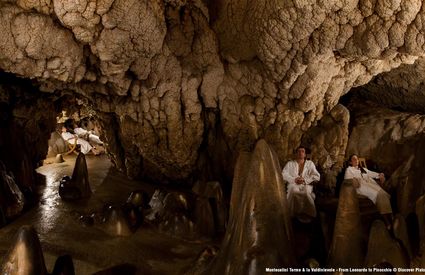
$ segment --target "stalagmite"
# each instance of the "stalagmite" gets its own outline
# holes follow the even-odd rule
[[[111,206],[107,208],[104,219],[103,220],[102,228],[109,234],[115,236],[130,236],[132,233],[129,223],[125,214],[122,208],[120,207]]]
[[[425,248],[425,195],[422,195],[416,202],[416,213],[418,218],[419,228],[419,235],[421,242]]]
[[[196,200],[195,211],[195,216],[196,226],[199,231],[205,236],[209,236],[211,237],[218,233],[223,233],[225,229],[227,221],[227,210],[225,204],[221,187],[219,182],[208,182],[206,183],[198,181],[191,190],[198,195]]]
[[[377,220],[373,222],[370,233],[367,254],[365,262],[366,266],[370,267],[381,264],[382,262],[386,262],[390,263],[393,267],[397,267],[404,268],[409,267],[409,260],[408,256],[401,246],[399,242],[391,237],[383,221]]]
[[[225,236],[219,253],[204,274],[260,274],[264,272],[266,267],[292,267],[296,266],[292,241],[292,234],[290,225],[285,192],[279,163],[275,153],[263,139],[257,142],[253,153],[241,153],[236,164],[232,190],[229,221]]]
[[[53,270],[52,275],[75,275],[75,273],[73,261],[71,256],[69,255],[65,255],[58,257],[55,263]]]
[[[87,163],[86,162],[84,153],[79,153],[76,160],[75,165],[71,179],[65,177],[61,180],[59,188],[59,193],[62,199],[69,200],[74,200],[83,198],[87,198],[91,196],[91,190],[88,177]]]
[[[215,230],[214,215],[209,201],[208,198],[203,197],[199,197],[196,199],[195,208],[195,222],[196,230],[203,236],[210,237],[214,237],[216,232]]]
[[[132,191],[127,200],[127,203],[131,203],[133,206],[138,207],[145,208],[148,204],[148,196],[145,191],[140,190],[139,190]]]
[[[54,160],[55,163],[60,163],[64,162],[64,160],[62,154],[57,154],[55,158],[55,162]]]
[[[361,231],[360,214],[357,194],[352,184],[351,180],[345,180],[342,185],[340,192],[333,237],[328,262],[328,266],[333,267],[358,267],[362,265],[364,260],[364,254],[361,247]]]
[[[163,202],[164,207],[162,213],[159,217],[159,230],[170,235],[172,235],[187,238],[193,238],[195,233],[195,229],[193,221],[189,218],[189,203],[187,198],[185,194],[178,192],[171,192],[166,195]]]
[[[394,236],[396,239],[400,241],[403,246],[403,248],[408,255],[410,260],[414,256],[412,255],[412,251],[409,239],[407,226],[404,217],[400,214],[396,214],[394,218],[393,224],[393,228]]]
[[[36,232],[32,226],[22,226],[19,230],[16,236],[15,242],[4,259],[1,268],[1,274],[18,275],[43,275],[47,274],[44,258],[39,239]]]

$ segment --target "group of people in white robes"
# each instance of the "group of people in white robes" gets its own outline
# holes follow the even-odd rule
[[[306,159],[306,148],[301,146],[296,151],[296,158],[286,163],[282,171],[283,178],[287,183],[287,197],[291,216],[296,218],[302,222],[308,222],[317,216],[314,200],[315,196],[312,185],[320,180],[320,175],[312,161]],[[359,166],[358,155],[352,155],[349,160],[350,166],[346,168],[344,179],[353,179],[353,185],[356,189],[357,194],[365,196],[371,200],[376,205],[378,210],[382,214],[387,225],[391,223],[392,217],[392,210],[390,202],[390,195],[382,189],[376,180],[383,184],[385,178],[384,174],[374,172]]]
[[[93,133],[93,132],[83,128],[79,125],[77,125],[73,119],[67,119],[62,127],[62,131],[61,135],[63,139],[67,142],[71,144],[77,143],[80,147],[80,151],[84,154],[93,153],[94,155],[98,155],[103,152],[103,143],[98,136]]]

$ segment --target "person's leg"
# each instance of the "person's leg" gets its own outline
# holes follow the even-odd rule
[[[291,216],[297,217],[299,221],[306,223],[311,222],[314,217],[316,217],[316,211],[314,201],[311,196],[311,194],[307,193],[306,190],[302,191],[298,190],[298,188],[293,188],[291,196],[291,201],[288,197],[288,201],[290,204]]]
[[[390,202],[390,197],[388,193],[381,189],[378,193],[377,196],[376,201],[376,205],[379,211],[383,217],[386,225],[388,229],[392,229],[392,223],[393,217],[392,210]]]
[[[81,152],[84,154],[86,154],[90,152],[90,150],[91,152],[93,148],[89,143],[89,142],[83,139],[79,138],[78,137],[77,144],[79,144],[81,148]]]
[[[103,143],[97,135],[91,134],[89,136],[89,141],[91,142],[99,145],[103,145]]]

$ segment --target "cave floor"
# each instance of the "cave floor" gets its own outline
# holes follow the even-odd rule
[[[57,256],[68,254],[72,256],[76,274],[91,274],[121,264],[127,264],[134,265],[137,269],[137,274],[174,274],[179,273],[192,263],[203,248],[210,244],[205,241],[191,241],[175,238],[161,233],[154,227],[144,224],[133,234],[128,237],[119,237],[111,236],[102,230],[99,221],[91,226],[86,226],[78,220],[81,214],[88,214],[100,211],[105,204],[119,204],[125,202],[132,190],[140,189],[152,194],[155,188],[145,183],[129,180],[123,175],[113,169],[110,161],[107,156],[86,156],[89,175],[89,179],[93,194],[88,200],[70,203],[62,201],[58,193],[59,180],[65,175],[71,176],[75,161],[76,155],[65,156],[65,162],[48,164],[37,169],[38,173],[45,176],[46,184],[40,187],[40,199],[37,204],[11,223],[0,229],[0,259],[4,256],[11,246],[17,231],[22,225],[33,225],[39,235],[48,271],[52,271]]]

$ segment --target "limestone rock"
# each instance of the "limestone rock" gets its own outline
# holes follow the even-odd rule
[[[321,173],[321,178],[320,185],[324,187],[325,189],[333,191],[336,189],[336,174],[342,169],[345,158],[345,151],[347,146],[348,140],[349,111],[343,105],[339,104],[332,109],[330,113],[326,115],[320,120],[316,126],[310,128],[302,138],[301,144],[305,146],[311,150],[311,158]]]
[[[52,131],[50,138],[48,142],[49,147],[48,150],[47,157],[52,157],[62,153],[66,152],[68,149],[67,145],[63,139],[60,135],[60,134],[55,131],[53,133]]]
[[[216,247],[209,246],[202,250],[198,256],[195,262],[190,266],[188,270],[183,273],[186,275],[193,275],[202,274],[206,269],[210,263],[218,253],[218,248]]]
[[[408,256],[405,251],[403,251],[399,243],[395,240],[390,237],[390,235],[383,222],[377,219],[373,224],[370,232],[368,248],[365,265],[369,267],[379,264],[383,262],[388,262],[392,267],[409,268],[409,260]]]
[[[394,108],[410,112],[423,114],[423,110],[425,105],[425,94],[423,89],[425,82],[424,74],[425,72],[425,60],[423,57],[419,57],[413,64],[404,64],[397,68],[386,73],[384,73],[378,76],[364,87],[361,91],[363,97],[390,108]]]
[[[107,208],[104,218],[103,222],[102,227],[107,233],[113,236],[130,236],[132,233],[132,229],[131,231],[130,225],[124,212],[122,208],[120,207],[110,206],[112,207]]]
[[[356,191],[352,185],[351,180],[345,180],[340,190],[339,199],[332,242],[330,249],[328,261],[328,266],[333,267],[347,267],[362,266],[364,259],[364,255],[361,244],[362,238],[359,228],[361,228],[359,204]]]
[[[49,136],[54,129],[56,124],[55,115],[55,109],[51,95],[40,92],[27,80],[14,77],[13,75],[1,72],[0,79],[0,159],[5,165],[7,170],[14,175],[15,182],[30,204],[35,194],[32,192],[36,190],[36,179],[35,170],[39,164],[46,156]]]
[[[395,238],[399,240],[402,246],[401,250],[403,250],[408,254],[409,258],[410,259],[411,259],[413,255],[409,239],[407,226],[405,220],[403,216],[399,214],[394,215],[393,228]]]
[[[87,198],[91,196],[91,190],[88,178],[88,173],[87,166],[84,154],[80,152],[77,157],[76,160],[72,176],[71,179],[67,176],[63,178],[60,182],[59,190],[59,194],[63,200],[77,200],[83,198]]]
[[[423,247],[425,247],[425,195],[422,195],[416,202],[416,213],[418,218],[420,239],[420,245]]]
[[[195,226],[197,231],[203,236],[209,237],[211,238],[215,236],[216,232],[214,220],[214,216],[212,208],[209,199],[202,197],[196,198],[194,214],[195,218]]]
[[[331,113],[340,98],[352,88],[366,84],[375,76],[403,65],[408,66],[423,55],[423,35],[421,1],[415,0],[408,4],[401,1],[386,2],[356,1],[352,2],[328,1],[307,4],[302,1],[280,2],[253,2],[237,0],[209,1],[147,1],[103,0],[64,1],[50,0],[38,1],[20,0],[0,3],[0,31],[3,35],[0,41],[0,69],[33,80],[41,91],[62,96],[69,93],[83,97],[93,104],[105,126],[113,120],[116,131],[105,130],[105,138],[111,142],[108,149],[117,167],[132,177],[145,177],[163,182],[182,182],[197,174],[199,157],[216,147],[216,142],[204,139],[208,133],[221,132],[222,136],[219,156],[236,153],[241,150],[252,150],[257,140],[264,138],[274,147],[281,161],[286,160],[294,147],[300,144],[308,129],[329,120],[325,116],[329,115],[337,121],[346,115]],[[326,153],[317,155],[324,166],[338,164],[343,148],[330,153],[332,145],[338,144],[343,146],[345,139],[337,134],[343,132],[344,126],[338,131],[331,131],[336,139],[327,144]],[[420,82],[412,73],[401,86],[420,91]],[[423,106],[423,100],[414,101],[414,92],[410,92],[409,102],[417,111]],[[206,125],[206,115],[209,111],[217,114],[214,123]],[[420,76],[423,65],[418,63],[411,68]],[[231,172],[236,162],[232,158],[227,166]],[[395,96],[394,103],[402,101],[401,96]],[[224,163],[224,157],[217,157],[217,162]],[[406,70],[401,67],[401,71],[409,75],[410,69]],[[398,87],[385,80],[387,86]],[[221,168],[220,175],[228,172]]]
[[[162,216],[163,215],[164,207],[164,199],[166,195],[165,192],[164,192],[159,189],[157,189],[152,196],[150,202],[149,200],[149,205],[151,208],[147,216],[145,217],[149,220],[152,221]]]
[[[195,237],[195,228],[194,224],[189,215],[189,211],[191,208],[187,197],[184,193],[178,192],[171,192],[166,195],[163,202],[163,210],[159,218],[159,222],[158,226],[159,230],[167,234],[180,237],[189,239]]]
[[[200,230],[205,233],[207,233],[203,235],[212,236],[218,233],[224,233],[227,223],[227,210],[226,203],[224,200],[222,189],[219,182],[210,182],[204,183],[199,181],[193,186],[192,191],[198,195],[195,207],[195,211],[196,227],[205,228]]]
[[[264,140],[259,140],[253,153],[240,153],[235,170],[230,207],[229,221],[225,236],[218,255],[211,263],[205,274],[246,274],[262,272],[269,266],[289,267],[295,264],[294,254],[292,248],[292,235],[286,198],[280,166],[275,153]]]
[[[76,160],[73,172],[71,179],[71,184],[74,185],[80,190],[82,198],[86,198],[91,196],[91,190],[88,177],[87,162],[86,164],[85,156],[83,153],[79,153]]]
[[[37,234],[33,227],[29,226],[25,226],[20,228],[16,236],[15,242],[4,259],[3,260],[1,268],[1,273],[6,274],[16,275],[20,274],[25,275],[38,274],[43,275],[47,275],[44,258],[39,239]]]
[[[136,190],[131,192],[126,202],[131,204],[135,207],[140,208],[146,208],[148,204],[148,197],[147,193],[142,190]]]
[[[54,160],[55,163],[60,163],[64,162],[64,160],[62,154],[57,154],[55,158],[55,162]]]
[[[21,213],[25,204],[25,200],[24,196],[16,183],[14,178],[6,168],[2,161],[0,161],[0,207],[4,216],[2,220],[7,218],[7,219],[15,217]]]
[[[59,257],[58,257],[55,263],[52,273],[52,275],[75,275],[74,266],[72,258],[70,255],[64,255]]]

